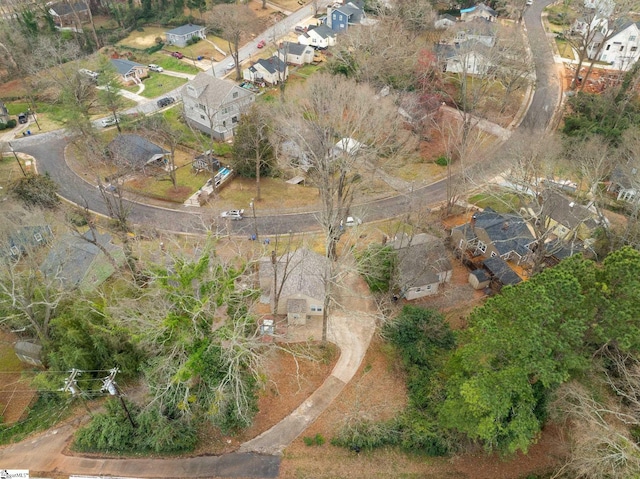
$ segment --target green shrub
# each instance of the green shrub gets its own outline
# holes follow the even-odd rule
[[[353,422],[347,423],[339,430],[338,435],[331,440],[331,444],[337,446],[357,450],[371,450],[380,447],[390,445],[397,445],[399,440],[397,428],[393,422],[377,422],[366,420],[360,420]]]
[[[325,438],[319,433],[312,437],[307,436],[303,437],[303,442],[304,442],[306,446],[320,446],[324,444],[325,442]]]
[[[447,156],[441,155],[435,160],[435,162],[436,164],[443,167],[448,166],[450,160]]]
[[[372,244],[358,256],[358,265],[359,271],[367,283],[372,292],[386,292],[390,289],[390,284],[393,272],[396,262],[397,254],[390,245]]]
[[[21,177],[12,184],[11,189],[12,193],[27,206],[37,206],[52,209],[56,207],[60,201],[57,195],[58,185],[47,175],[28,174],[25,176]]]
[[[16,119],[9,119],[6,125],[7,128],[14,128],[17,124],[17,123]]]

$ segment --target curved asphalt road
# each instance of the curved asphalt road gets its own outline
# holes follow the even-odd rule
[[[524,16],[537,77],[534,94],[529,108],[520,125],[515,132],[526,137],[534,131],[544,130],[548,127],[559,104],[561,91],[559,76],[541,20],[542,9],[553,1],[543,0],[528,8]],[[48,172],[60,186],[60,194],[65,198],[101,214],[109,215],[99,192],[92,184],[76,176],[67,166],[64,159],[64,149],[70,140],[59,131],[45,134],[13,140],[12,144],[16,150],[33,156],[37,161],[38,168],[41,173]],[[218,212],[208,208],[194,209],[183,207],[176,209],[165,209],[129,201],[130,219],[134,224],[146,224],[162,230],[183,233],[204,233],[208,228],[222,234],[229,232],[233,234],[248,235],[255,231],[254,220],[249,218],[239,222],[220,222]],[[353,208],[353,213],[368,222],[397,216],[420,207],[436,204],[446,200],[446,179],[420,187],[409,193],[375,201]],[[262,216],[258,210],[255,223],[260,234],[272,235],[279,233],[311,231],[319,228],[315,213],[285,214]]]

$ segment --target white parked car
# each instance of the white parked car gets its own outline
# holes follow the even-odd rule
[[[162,72],[164,71],[162,67],[158,65],[154,64],[149,64],[148,67],[149,71],[158,72]]]
[[[83,68],[78,70],[79,72],[80,73],[89,77],[94,80],[97,80],[99,74],[96,72],[86,69]]]
[[[100,120],[100,126],[104,128],[107,127],[111,126],[116,125],[117,121],[120,121],[121,119],[118,115],[116,121],[116,117],[112,115],[112,116],[107,117]]]
[[[344,223],[345,226],[350,227],[357,226],[362,224],[362,220],[356,217],[349,216]],[[342,227],[342,223],[341,221],[341,225]]]
[[[242,209],[238,210],[233,210],[225,211],[221,213],[221,217],[224,219],[238,220],[242,220],[243,218],[244,211],[245,210]]]
[[[226,65],[226,70],[230,71],[236,68],[235,62],[233,61]]]

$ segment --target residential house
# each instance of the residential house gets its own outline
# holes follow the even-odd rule
[[[472,21],[476,19],[480,19],[491,22],[495,22],[497,19],[497,12],[483,3],[481,3],[472,7],[460,10],[461,17],[461,21],[467,22]]]
[[[453,269],[442,241],[435,237],[424,233],[412,236],[402,234],[389,244],[398,254],[394,281],[395,287],[399,289],[402,297],[408,300],[418,299],[427,296],[437,294],[441,285],[450,281]]]
[[[89,20],[90,14],[88,4],[82,1],[72,2],[60,1],[62,2],[53,3],[48,5],[48,11],[57,27],[63,27],[74,26],[77,16],[81,22],[85,22]]]
[[[453,41],[454,45],[460,45],[466,42],[475,42],[486,46],[487,47],[493,47],[496,43],[496,34],[493,28],[473,28],[475,29],[461,30],[457,31]]]
[[[349,2],[340,6],[327,8],[326,25],[332,30],[336,32],[347,32],[348,26],[361,23],[365,16],[364,10],[353,2]]]
[[[242,113],[255,101],[255,94],[248,89],[242,88],[233,82],[216,78],[208,73],[202,72],[184,86],[181,91],[184,111],[187,122],[207,134],[212,134],[217,140],[226,140],[232,138]]]
[[[295,251],[287,253],[279,257],[263,258],[259,265],[259,280],[264,300],[270,303],[273,314],[287,315],[289,324],[305,324],[307,320],[314,316],[322,316],[326,291],[325,282],[326,272],[330,266],[327,258],[308,249],[302,248]],[[276,310],[276,297],[278,298]]]
[[[298,66],[311,63],[313,62],[315,50],[311,46],[298,43],[287,42],[283,42],[277,52],[277,57],[281,60],[289,64]]]
[[[273,56],[267,59],[260,59],[251,66],[243,71],[243,79],[255,83],[267,83],[273,85],[277,85],[279,82],[284,81],[288,78],[288,68],[287,64],[276,56]]]
[[[617,200],[632,203],[638,202],[638,190],[640,186],[640,175],[638,175],[638,168],[634,162],[630,162],[623,166],[616,166],[611,175],[610,176],[610,183],[608,187],[608,191],[617,194]]]
[[[120,58],[116,59],[111,59],[111,63],[119,74],[120,74],[124,82],[129,82],[140,83],[140,79],[147,75],[146,68],[145,66],[135,62],[125,59]]]
[[[363,153],[366,148],[366,145],[352,138],[344,137],[335,144],[332,150],[333,156],[337,157],[342,155],[355,156]]]
[[[166,167],[170,152],[140,136],[132,134],[118,134],[107,146],[108,152],[113,162],[121,169],[143,170],[150,166],[159,166]]]
[[[206,39],[206,27],[190,24],[186,24],[166,32],[166,40],[168,45],[174,45],[180,47],[186,47],[189,41],[194,38],[201,39]]]
[[[495,66],[491,60],[488,52],[488,48],[483,43],[475,41],[467,41],[453,45],[436,45],[436,53],[444,71],[450,73],[473,75],[485,75]]]
[[[10,119],[9,115],[8,110],[5,105],[1,100],[0,102],[0,123],[2,123],[6,124],[9,120]]]
[[[453,246],[463,253],[468,252],[473,256],[481,256],[486,258],[500,257],[505,260],[511,260],[519,263],[526,261],[531,251],[530,247],[536,242],[526,222],[519,214],[501,214],[490,208],[485,208],[484,211],[474,213],[468,223],[452,229],[451,236]]]
[[[439,16],[438,16],[434,23],[435,29],[446,29],[453,26],[457,23],[457,18],[449,14],[444,14]]]
[[[7,257],[17,261],[23,255],[27,254],[32,250],[36,248],[41,247],[49,243],[53,237],[53,233],[49,225],[38,225],[34,226],[27,226],[21,227],[15,231],[11,232],[3,243],[0,257]]]
[[[306,32],[298,36],[298,43],[311,46],[318,49],[325,49],[336,44],[336,32],[324,24],[316,27],[311,26]]]
[[[512,269],[506,261],[499,257],[492,257],[484,260],[483,263],[483,267],[487,270],[493,281],[496,289],[501,289],[502,286],[514,285],[520,283],[522,280],[518,274]]]
[[[613,28],[609,29],[607,20],[601,19],[602,23],[602,27],[594,36],[587,49],[587,54],[589,59],[609,63],[615,70],[627,71],[633,66],[640,56],[639,46],[640,46],[640,22],[625,21],[621,20],[614,23]]]
[[[80,288],[85,291],[93,290],[101,284],[115,272],[117,266],[124,264],[125,258],[122,248],[112,243],[110,234],[99,234],[89,230],[81,237],[73,235],[69,235],[59,239],[53,246],[50,252],[40,267],[41,272],[46,276],[58,278],[66,289]],[[106,256],[105,251],[109,254],[110,258]]]
[[[536,203],[527,208],[528,212],[532,217],[541,221],[548,232],[564,242],[578,241],[585,241],[591,238],[599,223],[596,214],[586,207],[563,195],[555,189],[545,189],[539,197],[540,204]]]

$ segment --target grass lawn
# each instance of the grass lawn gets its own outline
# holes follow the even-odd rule
[[[5,151],[4,156],[0,156],[0,199],[4,200],[9,194],[9,187],[12,182],[19,178],[22,174],[13,154]]]
[[[155,98],[186,83],[187,79],[174,77],[157,73],[151,73],[149,77],[144,80],[145,89],[140,95],[148,98]],[[138,91],[138,85],[134,85],[128,86],[125,89],[134,93]]]
[[[469,202],[481,208],[485,208],[489,207],[500,213],[512,213],[516,211],[520,205],[520,198],[515,194],[498,190],[495,194],[483,193],[474,195],[469,198]]]
[[[307,77],[317,72],[323,68],[322,64],[315,65],[309,64],[308,64],[295,69],[295,74],[305,77]]]
[[[175,189],[167,174],[158,177],[149,176],[145,177],[141,175],[132,180],[126,182],[125,189],[142,195],[159,199],[180,203],[185,201],[206,183],[207,179],[206,175],[197,175],[193,173],[189,164],[176,169],[176,181],[177,185]]]
[[[560,54],[563,58],[574,59],[574,54],[572,48],[566,40],[555,38],[555,40],[558,50]]]
[[[177,59],[169,55],[165,52],[157,52],[149,57],[148,63],[154,63],[160,65],[166,70],[174,71],[183,73],[194,74],[194,75],[200,72],[201,70],[189,63]]]

